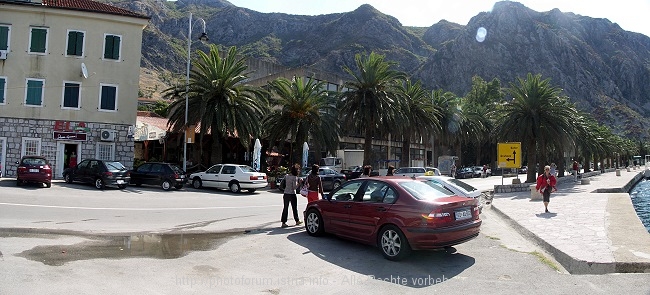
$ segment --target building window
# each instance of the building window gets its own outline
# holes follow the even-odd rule
[[[65,81],[63,89],[63,98],[62,109],[80,109],[80,94],[81,84],[74,82],[69,82]]]
[[[48,28],[40,28],[32,27],[30,33],[30,44],[29,53],[38,53],[45,54],[47,50],[47,38]]]
[[[104,59],[119,60],[120,58],[121,36],[115,35],[105,35],[104,54]]]
[[[117,85],[100,84],[100,92],[99,111],[117,111]]]
[[[79,56],[79,57],[83,56],[84,41],[84,37],[85,33],[81,31],[68,31],[68,35],[66,55],[71,56]]]
[[[97,146],[96,158],[101,160],[108,161],[112,161],[114,160],[114,156],[115,144],[113,143],[98,143]]]
[[[0,50],[9,50],[10,38],[10,26],[6,25],[0,25]]]
[[[41,138],[29,138],[23,137],[22,140],[22,144],[21,157],[24,156],[40,155],[41,151]]]
[[[43,106],[43,87],[46,80],[40,79],[27,79],[26,88],[25,105],[30,106]]]
[[[0,76],[0,105],[2,105],[6,104],[6,85],[7,77]]]

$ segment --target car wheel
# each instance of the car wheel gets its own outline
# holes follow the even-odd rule
[[[119,187],[118,188],[120,189],[124,189],[128,186],[125,184],[121,184],[117,186]]]
[[[45,184],[47,188],[51,188],[51,183],[49,182],[47,183],[45,183]]]
[[[407,240],[403,234],[400,229],[393,225],[386,225],[380,232],[379,239],[378,243],[381,248],[384,257],[389,260],[396,261],[400,260],[404,258],[409,254],[411,250]]]
[[[341,182],[339,181],[335,181],[332,186],[332,190],[333,190],[337,188],[341,185]]]
[[[70,174],[66,174],[65,176],[64,174],[64,181],[69,184],[72,184],[73,183],[72,176],[71,178]]]
[[[324,223],[320,214],[316,209],[310,209],[306,215],[305,224],[305,228],[307,232],[310,236],[319,236],[323,235],[324,231]]]
[[[171,182],[168,180],[163,180],[163,182],[161,184],[162,189],[166,191],[170,190],[172,186]]]
[[[192,186],[196,189],[198,189],[202,187],[202,183],[201,179],[197,177],[198,178],[194,178],[192,182]]]
[[[95,187],[98,189],[102,189],[106,186],[105,185],[102,179],[101,178],[97,178],[95,181]]]
[[[250,193],[253,193],[257,190],[255,189],[248,189],[247,191]]]
[[[178,190],[179,190],[183,188],[183,185],[182,184],[178,184],[173,187]]]
[[[143,184],[139,182],[135,182],[135,184],[138,188],[139,187]]]
[[[239,183],[235,182],[231,182],[229,186],[230,191],[234,193],[239,193],[240,191],[240,187]]]

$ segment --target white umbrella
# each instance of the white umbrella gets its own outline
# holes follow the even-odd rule
[[[308,142],[304,142],[303,146],[302,155],[302,167],[307,168],[308,160],[308,155],[309,147],[307,143]]]
[[[253,169],[257,171],[259,171],[260,167],[261,153],[261,149],[262,147],[259,139],[256,139],[254,146],[253,157]]]

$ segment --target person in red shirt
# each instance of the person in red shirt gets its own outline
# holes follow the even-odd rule
[[[544,173],[538,176],[536,184],[536,190],[543,195],[543,201],[545,208],[545,213],[549,213],[548,206],[550,200],[550,196],[551,192],[557,191],[556,186],[557,181],[555,176],[550,173],[550,166],[544,166]]]

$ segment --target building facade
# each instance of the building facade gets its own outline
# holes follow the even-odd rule
[[[7,176],[16,176],[16,163],[24,155],[41,155],[48,158],[53,168],[55,178],[61,178],[64,169],[86,158],[96,158],[119,161],[128,167],[132,165],[134,148],[133,134],[136,118],[143,28],[150,22],[148,17],[130,11],[89,0],[56,1],[52,0],[0,0],[0,170]]]

